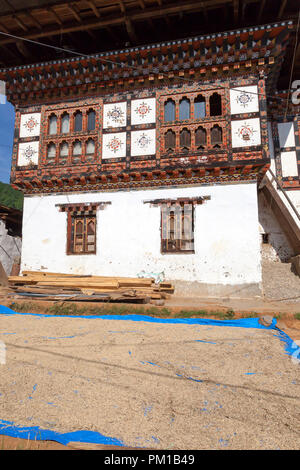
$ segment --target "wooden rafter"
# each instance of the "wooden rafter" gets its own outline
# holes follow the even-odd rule
[[[231,3],[232,0],[214,0],[214,4],[208,0],[204,0],[201,2],[189,1],[182,4],[170,4],[157,7],[148,8],[131,11],[121,15],[113,15],[109,17],[91,18],[90,17],[81,23],[76,23],[69,21],[64,23],[54,9],[54,7],[48,7],[48,11],[54,18],[59,27],[54,25],[44,26],[42,30],[30,30],[23,35],[24,38],[31,39],[53,36],[65,33],[87,30],[105,28],[109,26],[113,26],[125,24],[132,40],[136,41],[136,35],[134,31],[133,22],[138,21],[146,21],[150,18],[151,19],[164,17],[167,15],[175,15],[181,13],[201,11],[205,5],[208,8],[215,8],[218,6],[222,6],[227,3]],[[12,42],[15,40],[6,38],[0,42],[0,45]],[[125,6],[124,0],[122,0],[123,5]]]

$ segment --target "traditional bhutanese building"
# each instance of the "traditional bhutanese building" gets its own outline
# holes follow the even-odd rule
[[[175,284],[177,294],[228,295],[237,292],[247,295],[259,294],[261,285],[261,227],[259,223],[258,187],[265,187],[264,178],[272,163],[285,188],[299,194],[299,122],[294,113],[281,122],[276,111],[281,102],[276,94],[276,83],[293,23],[289,21],[280,23],[124,49],[116,51],[4,69],[0,71],[0,78],[6,82],[8,100],[15,105],[16,113],[11,175],[12,186],[24,192],[22,261],[21,270],[33,270],[115,276],[135,276],[161,273]],[[274,106],[269,113],[267,102],[272,95]]]

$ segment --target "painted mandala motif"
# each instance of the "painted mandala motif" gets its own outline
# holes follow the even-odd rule
[[[34,156],[37,152],[31,145],[29,145],[24,149],[23,154],[23,155],[27,161],[31,161]]]
[[[124,118],[124,113],[120,107],[116,106],[113,106],[115,107],[111,110],[107,112],[107,115],[114,123],[119,124],[123,124]]]
[[[38,125],[39,124],[37,120],[32,116],[30,116],[26,122],[23,125],[28,132],[32,132]]]
[[[245,108],[249,105],[248,104],[252,102],[253,100],[253,95],[249,94],[244,91],[237,96],[236,101],[239,104]]]
[[[149,115],[149,114],[152,109],[149,105],[144,102],[142,102],[135,110],[135,112],[139,115],[137,116],[141,117],[143,120],[145,116]]]
[[[110,150],[111,151],[115,153],[119,151],[121,148],[123,144],[123,143],[119,138],[115,136],[107,145],[107,146]]]
[[[245,141],[249,141],[252,140],[254,133],[258,131],[256,130],[254,130],[252,126],[250,126],[245,123],[236,131],[236,135],[240,138]]]
[[[145,149],[149,146],[152,141],[152,139],[144,133],[134,142],[138,145],[139,148],[144,149]]]

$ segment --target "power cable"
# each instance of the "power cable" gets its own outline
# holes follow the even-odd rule
[[[89,58],[96,57],[100,60],[104,62],[119,66],[123,68],[125,64],[100,57],[98,57],[98,54],[90,54],[80,53],[76,51],[47,44],[37,41],[25,38],[8,33],[1,31],[0,30],[0,34],[17,40],[27,42],[44,47],[50,48],[58,51],[66,53],[75,55],[82,58]],[[191,83],[195,83],[194,80],[183,77],[178,76],[177,79]],[[159,71],[161,72],[150,72],[154,75],[164,75],[168,80],[169,78],[167,73]],[[285,99],[274,95],[266,95],[266,97],[275,99],[285,101]],[[136,71],[140,72],[139,68],[132,65],[126,65],[126,67]],[[256,95],[258,96],[263,95],[262,93],[247,91],[247,93]],[[231,89],[239,92],[243,92],[243,90],[236,88],[231,88]],[[229,88],[224,86],[220,85],[219,84],[218,88],[227,89]],[[298,24],[299,26],[299,19]]]

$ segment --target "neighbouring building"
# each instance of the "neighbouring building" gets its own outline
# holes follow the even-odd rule
[[[6,274],[10,275],[14,264],[17,265],[20,263],[22,240],[22,211],[17,209],[5,206],[0,203],[0,261]]]
[[[137,276],[141,273],[162,273],[176,285],[178,294],[211,295],[253,295],[261,293],[261,240],[275,223],[266,208],[260,225],[258,187],[264,187],[265,176],[272,162],[278,176],[299,208],[299,119],[296,112],[282,118],[275,109],[284,99],[269,109],[269,96],[276,96],[276,83],[293,23],[286,22],[124,49],[116,51],[10,68],[0,70],[0,78],[6,82],[8,100],[16,106],[16,116],[11,178],[11,185],[24,192],[22,261],[20,269],[100,275]],[[283,257],[298,254],[296,245],[287,248]],[[266,194],[259,203],[263,208]]]

